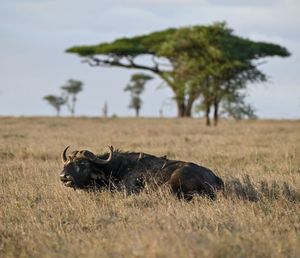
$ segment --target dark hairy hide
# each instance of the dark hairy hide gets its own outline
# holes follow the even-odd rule
[[[224,182],[209,169],[190,162],[174,160],[169,160],[165,157],[159,157],[144,153],[115,151],[110,146],[110,152],[99,155],[96,155],[91,152],[86,150],[78,151],[73,151],[67,158],[65,149],[62,155],[64,164],[64,168],[60,176],[65,185],[71,187],[85,189],[99,189],[103,188],[118,189],[123,188],[129,193],[135,193],[144,188],[145,184],[150,185],[155,188],[159,187],[163,185],[168,185],[171,190],[176,196],[191,200],[193,193],[202,194],[214,199],[216,191],[224,188]]]

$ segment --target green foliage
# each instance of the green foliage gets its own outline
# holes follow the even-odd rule
[[[62,89],[67,93],[71,95],[75,95],[82,91],[83,89],[83,83],[80,81],[75,80],[71,79],[65,84],[67,85],[62,86],[61,89]]]
[[[43,98],[43,99],[47,101],[50,105],[54,107],[57,112],[58,117],[60,114],[61,105],[62,107],[65,103],[66,105],[66,99],[62,97],[54,95],[48,95]]]
[[[245,97],[247,96],[237,93],[226,96],[226,97],[222,103],[222,113],[237,120],[248,119],[257,119],[257,115],[255,114],[255,110],[253,106],[245,102]]]
[[[121,38],[109,43],[103,43],[95,45],[83,46],[75,46],[67,49],[66,53],[74,53],[81,56],[102,55],[133,56],[144,54],[153,54],[166,57],[171,56],[162,49],[166,47],[162,45],[167,43],[172,36],[177,34],[180,31],[186,31],[188,36],[191,33],[197,36],[200,42],[208,38],[210,42],[218,45],[227,51],[225,53],[232,57],[237,55],[239,59],[243,58],[248,59],[255,59],[272,56],[277,56],[286,57],[290,55],[287,49],[275,44],[263,42],[256,42],[233,35],[231,29],[227,27],[226,23],[223,22],[210,25],[185,27],[176,29],[172,28],[139,36],[128,38]],[[194,53],[198,55],[198,51],[200,51],[198,42],[195,42],[194,49]],[[181,52],[190,51],[191,44],[189,44],[183,49],[178,48]],[[202,35],[197,34],[202,31]],[[205,36],[202,38],[198,37],[200,36]]]
[[[169,35],[176,31],[175,29],[167,29],[167,30],[156,32],[151,33],[147,35],[138,36],[130,38],[121,38],[114,41],[110,43],[102,43],[97,45],[87,46],[75,46],[70,48],[65,51],[68,53],[75,53],[83,57],[95,55],[105,55],[128,56],[135,56],[145,54],[153,54],[166,39]]]

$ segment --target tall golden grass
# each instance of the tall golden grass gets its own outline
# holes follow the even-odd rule
[[[0,257],[261,257],[300,257],[300,121],[244,121],[240,122],[224,121],[216,128],[208,128],[203,125],[203,121],[188,119],[124,119],[56,118],[21,118],[1,117],[0,125]],[[200,196],[196,197],[190,202],[180,201],[163,189],[127,196],[122,192],[112,193],[108,191],[89,193],[64,187],[59,180],[59,173],[62,168],[60,154],[64,147],[69,144],[76,149],[89,149],[97,153],[106,151],[105,146],[110,144],[122,150],[142,151],[158,155],[166,154],[171,158],[195,162],[213,169],[226,183],[225,194],[219,194],[216,202]]]

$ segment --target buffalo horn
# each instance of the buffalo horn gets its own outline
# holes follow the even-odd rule
[[[70,146],[67,146],[64,150],[61,155],[62,161],[64,163],[66,163],[68,160],[66,153],[68,149]]]

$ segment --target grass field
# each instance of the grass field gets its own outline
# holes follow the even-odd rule
[[[207,128],[202,121],[190,119],[110,119],[106,120],[83,118],[19,118],[1,117],[0,125],[0,257],[192,257],[300,257],[300,121],[245,121],[241,122],[221,121],[220,126],[216,128]],[[106,146],[110,144],[122,150],[142,151],[158,155],[168,154],[169,158],[192,161],[210,168],[226,182],[225,194],[219,194],[216,201],[211,201],[203,197],[196,197],[190,202],[181,201],[163,190],[127,196],[122,192],[112,193],[105,191],[97,193],[89,193],[64,187],[59,180],[59,174],[62,168],[60,154],[64,147],[71,144],[71,149],[89,149],[97,153],[106,152]]]

